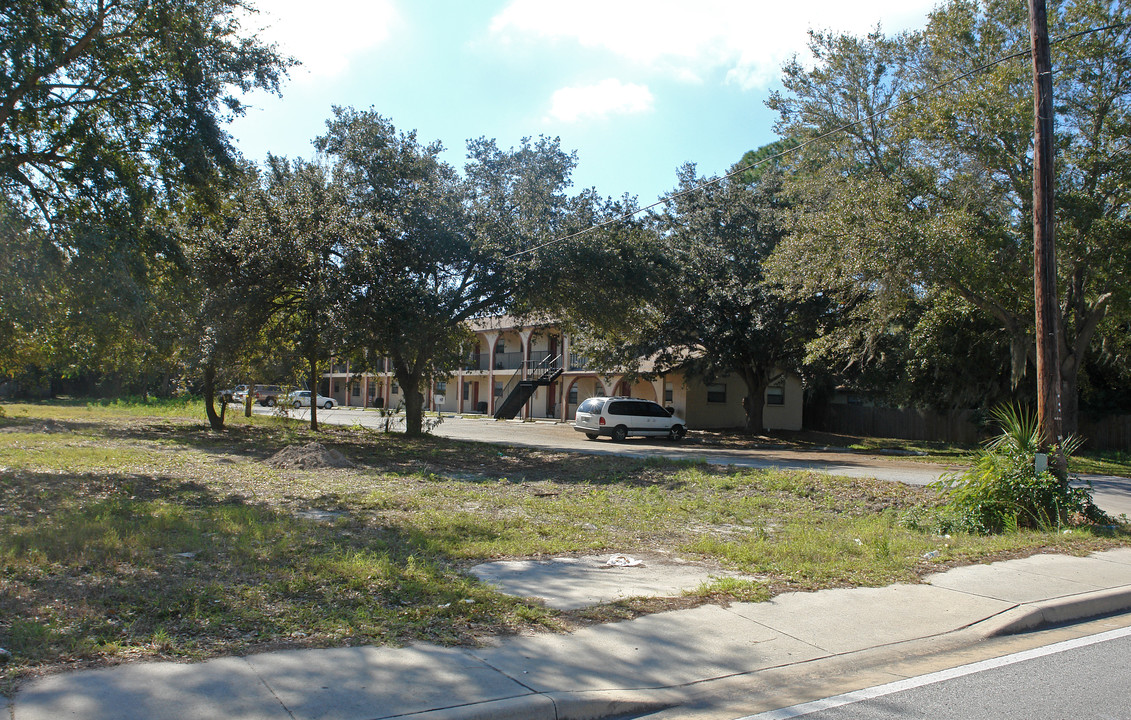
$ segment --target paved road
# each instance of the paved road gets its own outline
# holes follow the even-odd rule
[[[792,717],[810,720],[891,720],[898,718],[931,718],[939,720],[987,720],[1011,717],[1032,720],[1061,720],[1065,718],[1097,718],[1131,720],[1131,667],[1126,660],[1131,656],[1131,628],[1124,628],[1009,655],[775,711],[748,716],[739,720],[785,720]]]
[[[711,445],[698,440],[692,435],[680,442],[657,438],[629,438],[625,443],[614,443],[604,437],[593,442],[567,424],[548,422],[495,421],[490,419],[448,416],[432,431],[439,436],[462,440],[531,447],[589,454],[607,454],[632,457],[664,457],[674,459],[701,459],[714,464],[759,468],[777,468],[793,470],[814,470],[847,477],[868,477],[917,485],[929,484],[955,468],[833,448],[810,451],[779,449],[731,449]],[[1131,479],[1117,476],[1083,476],[1092,482],[1096,503],[1108,513],[1131,515]],[[384,421],[377,412],[343,408],[328,411],[319,410],[319,420],[325,423],[377,427]],[[290,411],[296,418],[308,418],[309,410]],[[256,413],[269,414],[272,410],[256,407]]]

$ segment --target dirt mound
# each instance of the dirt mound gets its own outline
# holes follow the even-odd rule
[[[340,452],[333,449],[328,449],[318,442],[312,442],[302,446],[288,446],[266,460],[267,464],[277,468],[296,469],[344,468],[355,467],[353,463]]]

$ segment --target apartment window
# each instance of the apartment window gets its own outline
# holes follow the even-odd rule
[[[361,393],[361,389],[359,384],[354,384],[352,388],[352,397],[360,397]]]
[[[464,382],[462,388],[462,398],[466,401],[470,399],[470,392],[471,382]]]
[[[391,395],[395,395],[399,394],[399,387],[397,383],[392,383],[391,388]]]
[[[664,382],[664,403],[672,403],[674,400],[674,389],[673,384],[669,382]]]
[[[778,385],[780,386],[771,386],[767,388],[765,401],[767,405],[784,406],[784,386]]]
[[[340,392],[340,381],[335,380],[333,384],[333,392],[336,394]]]
[[[570,388],[568,396],[568,404],[577,404],[579,396],[578,395],[578,390],[576,386]]]
[[[368,394],[369,398],[373,398],[375,396],[376,392],[376,387],[373,383],[368,386]]]
[[[505,340],[500,339],[495,346],[495,354],[503,354],[505,351]]]
[[[726,392],[726,384],[711,384],[706,387],[707,403],[727,403]]]
[[[494,395],[497,397],[502,396],[503,392],[503,382],[495,382],[494,389]]]
[[[446,381],[435,382],[435,392],[439,394],[445,393],[446,389]]]

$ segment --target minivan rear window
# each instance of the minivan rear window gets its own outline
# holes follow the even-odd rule
[[[604,403],[604,399],[593,398],[589,398],[582,403],[578,408],[578,412],[593,414],[598,414],[600,413]]]

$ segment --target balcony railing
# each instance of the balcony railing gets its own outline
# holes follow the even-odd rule
[[[462,364],[462,370],[467,371],[486,371],[491,369],[490,360],[494,358],[494,370],[520,370],[523,365],[523,354],[519,352],[510,352],[508,353],[481,353],[468,355]],[[571,353],[567,370],[584,371],[589,369],[587,358]],[[532,359],[549,355],[547,350],[534,350],[531,355]]]
[[[570,352],[568,370],[573,371],[585,371],[590,369],[588,359],[582,356]]]
[[[484,371],[489,370],[489,355],[485,353],[470,354],[463,364],[463,371]]]
[[[523,361],[523,352],[508,352],[506,353],[496,353],[494,356],[494,370],[512,370],[521,369]]]

